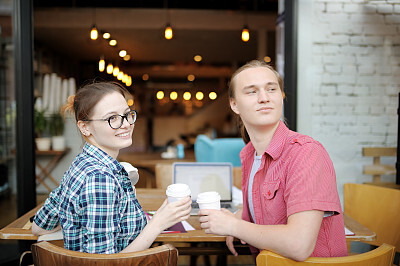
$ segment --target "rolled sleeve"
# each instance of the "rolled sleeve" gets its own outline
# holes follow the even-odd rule
[[[311,142],[313,143],[294,144],[301,148],[301,152],[295,152],[296,156],[292,158],[288,173],[289,179],[287,180],[284,198],[287,203],[287,216],[302,211],[310,210],[331,211],[341,213],[341,206],[338,200],[335,171],[331,160],[328,154],[319,142]]]
[[[60,197],[61,185],[60,186],[53,190],[49,195],[44,204],[39,211],[35,214],[34,221],[38,226],[46,230],[51,230],[55,228],[59,223],[59,211],[58,209]]]

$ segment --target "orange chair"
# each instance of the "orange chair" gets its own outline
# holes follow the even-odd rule
[[[257,256],[256,261],[257,266],[300,266],[304,265],[321,266],[335,265],[340,266],[392,266],[394,258],[395,252],[395,247],[387,244],[382,244],[381,246],[371,251],[361,254],[343,257],[337,257],[323,258],[311,257],[306,260],[302,262],[298,262],[284,257],[268,250],[264,250]]]
[[[31,247],[34,264],[36,266],[52,266],[56,265],[58,266],[83,265],[88,266],[92,265],[101,266],[126,265],[177,265],[178,253],[177,249],[171,245],[167,244],[137,252],[110,254],[92,254],[68,250],[45,241],[34,243]]]

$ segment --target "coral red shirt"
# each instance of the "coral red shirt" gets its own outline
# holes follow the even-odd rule
[[[336,214],[323,218],[316,244],[312,257],[330,257],[347,256],[347,248],[344,229],[343,215],[337,189],[335,172],[332,161],[322,145],[310,137],[290,130],[281,121],[266,151],[264,152],[259,170],[255,173],[252,191],[255,221],[252,221],[248,201],[248,183],[254,157],[255,150],[250,141],[240,152],[242,167],[243,211],[242,218],[247,221],[265,225],[286,224],[289,216],[298,212],[310,210],[330,211]],[[253,252],[259,252],[253,248]]]

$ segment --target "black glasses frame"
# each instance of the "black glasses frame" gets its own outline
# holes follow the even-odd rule
[[[124,119],[131,125],[132,125],[136,122],[137,118],[137,112],[136,110],[132,110],[130,111],[124,115],[118,115],[120,114],[113,115],[108,118],[104,119],[88,119],[83,121],[87,121],[89,122],[93,121],[107,121],[109,125],[112,129],[118,129],[123,125]],[[115,128],[115,127],[112,126],[110,121],[113,116],[120,116],[121,118],[121,122],[119,126]],[[131,116],[133,112],[134,116],[134,119],[132,123],[129,122],[128,117],[130,114]]]

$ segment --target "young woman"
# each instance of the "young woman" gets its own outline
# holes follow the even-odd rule
[[[52,191],[45,203],[35,216],[31,231],[36,235],[53,232],[61,227],[64,239],[64,248],[71,250],[92,253],[112,253],[137,251],[149,248],[157,236],[165,229],[190,217],[191,199],[188,197],[177,202],[167,204],[167,199],[162,205],[150,221],[148,221],[136,197],[128,174],[120,163],[116,159],[121,148],[127,147],[132,144],[132,135],[137,115],[136,111],[130,110],[125,97],[128,93],[126,89],[117,83],[111,82],[100,82],[86,85],[78,90],[76,95],[69,97],[66,109],[74,113],[77,125],[86,142],[81,153],[76,156],[69,169],[65,174],[59,187]]]
[[[247,144],[240,153],[242,169],[243,208],[234,215],[226,210],[219,211],[203,210],[199,211],[201,226],[206,232],[228,236],[226,242],[232,253],[237,255],[232,242],[234,237],[250,244],[253,253],[256,254],[263,249],[271,250],[291,259],[302,261],[310,256],[323,257],[346,256],[347,252],[342,211],[337,189],[335,171],[329,156],[321,144],[310,137],[289,130],[281,120],[284,95],[282,78],[274,69],[260,61],[252,61],[237,70],[232,76],[230,84],[230,107],[242,120],[242,136]]]

